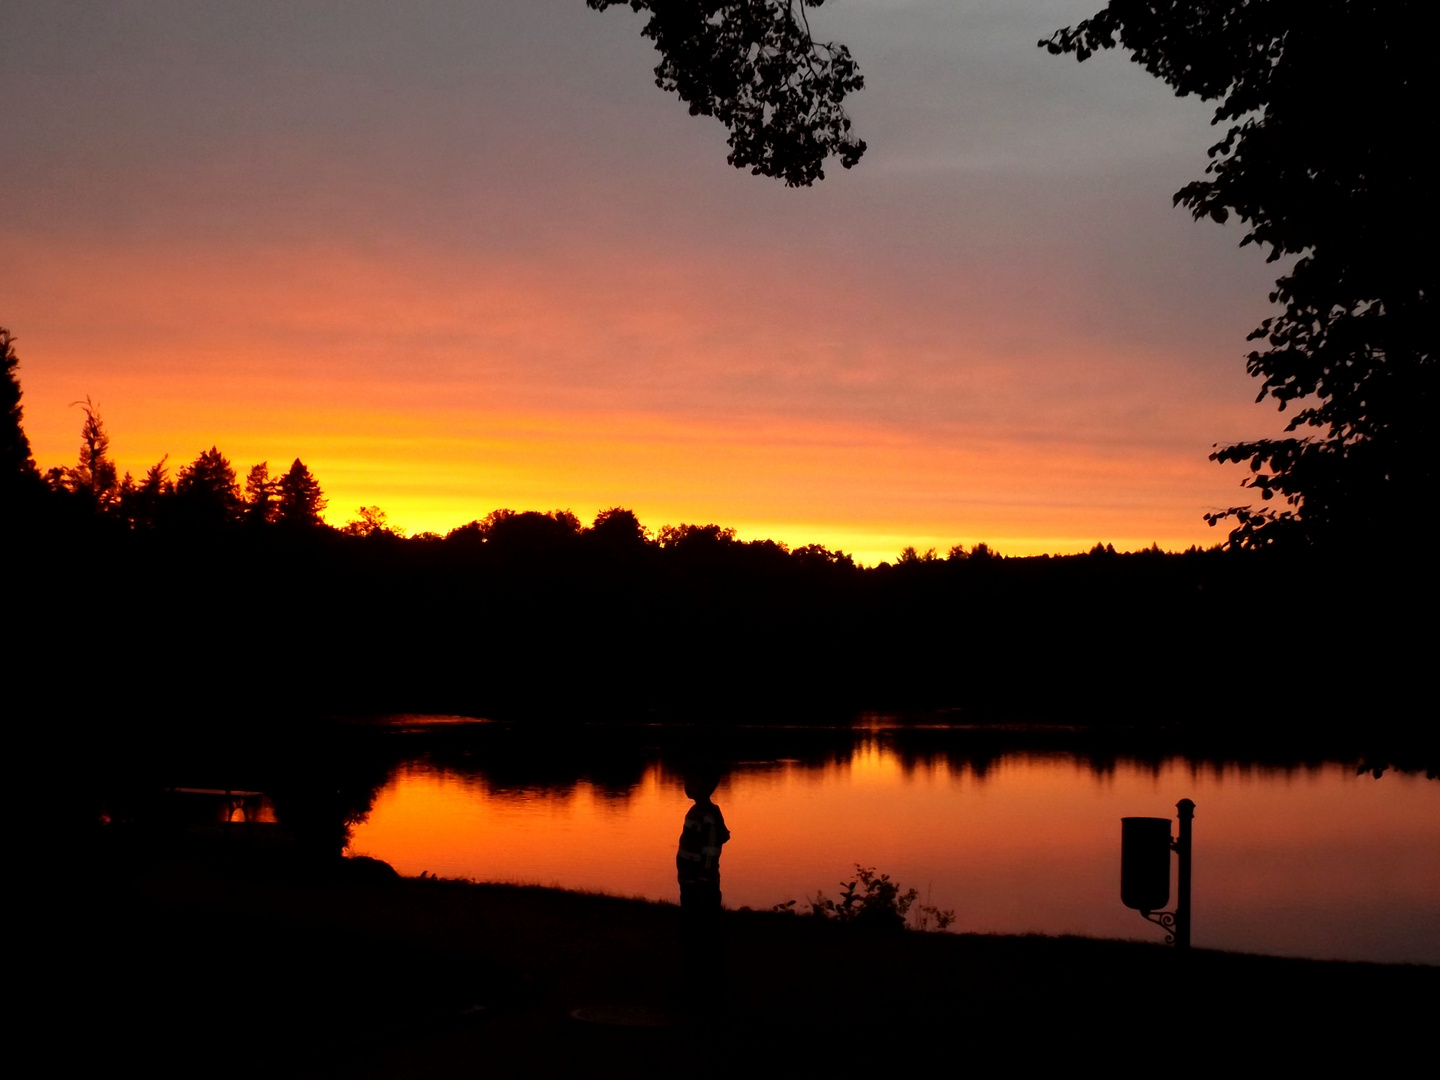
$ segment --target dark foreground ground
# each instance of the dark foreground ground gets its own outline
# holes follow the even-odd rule
[[[1347,1065],[1398,1070],[1432,1052],[1440,969],[1291,960],[1198,951],[1186,957],[1159,945],[1063,938],[904,933],[867,937],[807,918],[756,912],[727,913],[722,968],[712,979],[713,998],[681,979],[678,908],[669,905],[536,888],[392,878],[384,864],[302,865],[257,848],[226,844],[222,853],[199,849],[110,862],[48,904],[29,996],[37,1019],[16,1033],[22,1043],[41,1046],[49,1071],[95,1075],[292,1075],[406,1077],[494,1075],[812,1074],[818,1071],[941,1074],[1068,1068],[1136,1075]]]

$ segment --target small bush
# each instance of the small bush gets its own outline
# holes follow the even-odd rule
[[[855,864],[856,879],[842,884],[839,900],[832,900],[819,891],[809,904],[812,917],[833,921],[865,930],[884,932],[897,932],[908,927],[921,931],[929,930],[933,919],[935,930],[944,931],[957,919],[953,909],[943,910],[929,904],[915,904],[919,892],[913,888],[902,892],[899,883],[892,881],[888,874],[880,874],[873,868]],[[776,906],[774,910],[794,913],[796,903],[792,900]]]

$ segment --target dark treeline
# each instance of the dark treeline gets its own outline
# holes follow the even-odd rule
[[[1121,553],[1100,545],[1086,555],[1009,558],[980,547],[939,557],[907,550],[896,562],[863,569],[840,551],[742,540],[716,524],[667,526],[652,534],[628,509],[610,508],[587,525],[568,512],[496,512],[441,535],[400,536],[372,506],[342,530],[323,525],[321,486],[299,460],[277,478],[257,464],[243,482],[216,448],[170,475],[163,460],[140,479],[116,477],[100,415],[86,403],[78,464],[41,476],[24,445],[5,476],[8,532],[18,540],[12,623],[17,675],[37,708],[112,718],[122,728],[146,717],[188,724],[223,713],[251,718],[409,710],[573,720],[644,717],[776,721],[848,714],[860,709],[962,709],[965,718],[1307,732],[1348,729],[1425,738],[1434,728],[1427,709],[1416,709],[1432,654],[1433,572],[1419,561],[1374,552],[1205,550]],[[13,430],[22,443],[16,382]]]

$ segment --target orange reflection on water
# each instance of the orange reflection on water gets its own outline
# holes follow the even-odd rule
[[[635,792],[620,801],[583,782],[564,794],[550,791],[494,794],[479,782],[420,766],[401,768],[378,797],[366,822],[356,828],[351,849],[385,857],[402,874],[417,875],[424,871],[487,880],[548,884],[631,895],[666,897],[674,890],[674,846],[688,802],[677,784],[662,784],[659,770],[651,770]]]
[[[1122,815],[1172,816],[1179,797],[1195,799],[1195,942],[1202,946],[1302,955],[1440,962],[1440,784],[1393,773],[1377,781],[1337,765],[1303,771],[1194,769],[1177,760],[1156,768],[1126,763],[1099,774],[1062,755],[1003,757],[980,773],[935,759],[907,767],[879,740],[865,740],[851,758],[814,767],[782,762],[745,768],[732,774],[716,795],[733,835],[721,861],[726,906],[764,907],[838,891],[857,863],[877,867],[941,908],[955,908],[962,931],[1075,933],[1156,940],[1159,934],[1118,902],[1119,822]],[[482,782],[417,766],[400,770],[378,797],[368,820],[356,828],[352,850],[384,858],[402,872],[541,883],[674,900],[674,850],[687,802],[678,779],[653,766],[629,794],[616,798],[582,782],[568,791],[492,791]]]

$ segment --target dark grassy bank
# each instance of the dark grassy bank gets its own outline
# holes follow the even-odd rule
[[[845,1068],[879,1056],[895,1069],[1072,1066],[1227,1068],[1367,1061],[1422,1045],[1440,987],[1440,971],[1430,968],[1299,961],[1198,951],[1186,957],[1159,945],[1077,939],[900,933],[868,936],[807,918],[754,911],[726,914],[722,964],[704,995],[681,979],[678,907],[537,888],[392,878],[383,866],[356,861],[296,863],[286,849],[253,844],[145,855],[113,853],[65,882],[52,906],[65,931],[40,959],[42,1013],[67,1059],[161,1075],[303,1074],[360,1076],[557,1075]],[[627,1023],[586,1023],[572,1017],[577,1008],[590,1017]]]

